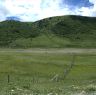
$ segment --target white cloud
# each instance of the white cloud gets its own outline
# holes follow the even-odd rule
[[[91,8],[91,12],[92,16],[96,16],[96,0],[88,0],[94,4],[94,6],[95,7]]]
[[[6,16],[9,12],[8,11],[4,6],[0,5],[0,19],[1,17],[0,21],[6,20],[5,19],[5,14]]]
[[[0,18],[1,16],[0,20],[4,20],[7,16],[17,16],[21,18],[23,22],[24,21],[34,21],[48,17],[54,16],[67,15],[73,14],[74,15],[92,16],[96,16],[96,0],[89,0],[90,2],[94,4],[94,6],[92,7],[87,7],[75,8],[74,10],[70,9],[68,5],[63,4],[63,7],[61,7],[62,0],[0,0]]]
[[[94,4],[94,6],[88,7],[83,7],[79,9],[77,10],[79,10],[78,13],[83,16],[96,16],[96,0],[89,0],[90,2]]]
[[[51,1],[47,0],[36,0],[38,1],[34,0],[28,0],[30,1],[26,0],[20,0],[22,1],[18,0],[6,0],[4,5],[5,5],[8,10],[9,10],[10,14],[6,15],[8,16],[12,16],[10,15],[14,16],[13,15],[21,17],[23,20],[24,21],[33,21],[41,19],[48,17],[54,16],[61,15],[61,14],[63,15],[64,14],[69,11],[68,10],[67,8],[64,8],[61,12],[60,9],[61,11],[60,6],[61,5],[59,5],[61,1],[62,0],[49,0]],[[62,14],[62,12],[63,10],[63,14]]]

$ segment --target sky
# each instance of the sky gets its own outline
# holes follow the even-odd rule
[[[0,0],[0,21],[6,20],[7,19],[11,19],[9,18],[22,21],[26,22],[27,21],[33,21],[31,22],[35,21],[49,17],[57,16],[68,15],[73,15],[90,16],[95,17],[96,15],[96,0]]]

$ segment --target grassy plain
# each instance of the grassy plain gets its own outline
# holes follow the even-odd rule
[[[96,95],[96,50],[94,49],[0,49],[0,95]],[[72,68],[69,67],[72,66]]]

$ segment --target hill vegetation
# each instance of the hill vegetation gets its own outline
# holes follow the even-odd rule
[[[48,18],[35,22],[22,22],[10,20],[5,21],[1,22],[0,23],[0,47],[4,47],[21,48],[39,47],[47,47],[45,48],[52,47],[50,48],[55,47],[55,48],[62,47],[60,48],[67,47],[73,47],[90,48],[95,48],[96,46],[96,18],[94,17],[89,17],[75,16],[69,15],[71,16],[64,16],[52,17]]]

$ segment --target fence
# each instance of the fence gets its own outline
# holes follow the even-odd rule
[[[51,90],[48,89],[51,89],[45,86],[47,85],[48,87],[49,83],[51,86],[51,84],[57,86],[58,86],[59,82],[61,85],[65,85],[66,83],[64,82],[68,82],[68,80],[66,80],[66,76],[67,78],[68,74],[70,74],[75,65],[77,64],[76,61],[78,57],[78,55],[71,55],[73,56],[71,61],[70,63],[64,71],[63,74],[62,78],[61,75],[52,75],[54,76],[50,75],[50,76],[45,78],[41,77],[40,78],[40,74],[36,74],[36,76],[34,75],[35,76],[31,76],[29,73],[29,75],[13,74],[8,74],[6,71],[6,74],[3,74],[3,72],[1,72],[0,77],[1,77],[0,80],[0,95],[52,95],[50,94],[48,94]],[[93,78],[91,83],[94,82],[92,83],[96,83],[96,82],[95,78],[93,81]],[[91,55],[81,55],[85,57],[85,56],[89,56]],[[91,56],[96,57],[96,55],[92,55],[90,56],[93,57]],[[56,90],[57,93],[57,92],[61,89],[57,89],[59,90]],[[60,95],[58,94],[52,94],[53,95]],[[72,81],[70,82],[74,81],[74,80],[68,79]],[[91,94],[94,95],[96,94],[96,93],[93,93],[95,94]],[[95,62],[95,58],[93,61]],[[43,87],[40,85],[44,85]],[[75,80],[76,81],[78,82],[78,80]],[[91,66],[93,65],[88,65]],[[96,66],[95,64],[94,66]],[[95,75],[94,77],[96,77]],[[45,94],[46,92],[47,94]],[[39,89],[41,90],[38,90]]]

